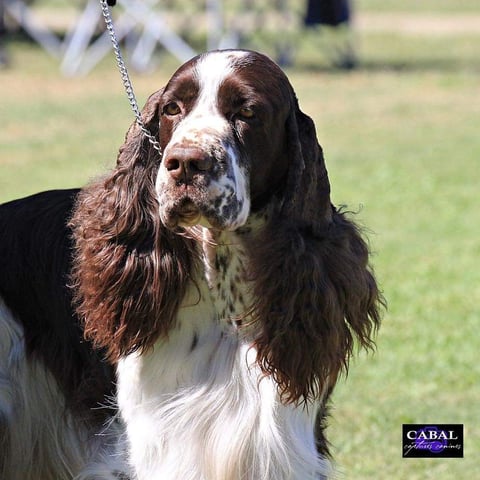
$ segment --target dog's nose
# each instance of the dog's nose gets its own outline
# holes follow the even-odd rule
[[[213,166],[213,161],[211,157],[205,153],[202,149],[193,147],[173,147],[167,154],[163,161],[166,169],[175,180],[188,182],[192,179],[194,175],[205,173],[211,170]]]

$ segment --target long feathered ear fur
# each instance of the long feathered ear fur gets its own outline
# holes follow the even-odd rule
[[[263,231],[251,247],[253,275],[256,301],[253,308],[253,317],[258,330],[256,341],[259,363],[265,374],[272,376],[278,384],[282,400],[286,402],[306,401],[317,397],[328,390],[342,370],[347,368],[356,336],[361,346],[371,349],[374,345],[372,337],[380,321],[379,311],[383,301],[372,272],[368,266],[368,248],[357,227],[330,203],[330,188],[322,151],[317,141],[313,121],[300,111],[296,97],[292,91],[292,110],[287,122],[287,128],[290,162],[285,196],[276,208]]]
[[[155,180],[161,158],[135,122],[127,133],[125,141],[119,152],[116,168],[110,175],[91,184],[80,193],[71,222],[75,246],[75,255],[72,277],[77,311],[84,323],[85,336],[93,341],[96,346],[105,348],[107,356],[112,362],[133,351],[150,347],[160,335],[167,333],[172,326],[179,301],[183,296],[192,265],[194,248],[190,241],[170,233],[160,225],[155,189]],[[149,98],[142,112],[142,120],[152,134],[158,137],[159,122],[158,103],[162,91],[158,91]]]

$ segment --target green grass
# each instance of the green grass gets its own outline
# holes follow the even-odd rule
[[[357,219],[368,228],[373,255],[373,263],[389,305],[378,339],[378,352],[372,356],[361,355],[352,364],[347,381],[341,381],[336,391],[329,434],[340,471],[345,479],[370,480],[462,479],[475,477],[479,468],[480,434],[480,373],[478,331],[480,324],[480,211],[478,206],[480,178],[480,138],[477,127],[480,117],[478,35],[434,37],[367,32],[361,35],[362,68],[347,74],[312,68],[312,58],[322,62],[321,55],[308,44],[298,53],[299,65],[288,72],[304,110],[315,119],[319,137],[326,154],[334,202],[359,211]],[[0,72],[0,201],[46,189],[82,184],[94,175],[113,165],[117,151],[132,117],[112,60],[107,60],[85,79],[60,78],[56,64],[34,48],[13,45],[10,49],[15,68]],[[421,460],[401,459],[401,424],[422,422],[465,423],[465,459]],[[161,86],[175,67],[175,62],[165,57],[160,70],[146,76],[133,75],[139,101],[143,103],[148,94]],[[390,5],[394,3],[362,0],[361,5]],[[472,2],[460,2],[468,12]],[[453,2],[437,2],[445,8]]]

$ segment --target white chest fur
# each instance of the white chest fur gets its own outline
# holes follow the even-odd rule
[[[236,324],[248,305],[248,291],[244,279],[244,258],[238,239],[232,238],[222,247],[205,246],[204,270],[189,288],[180,308],[176,328],[171,331],[168,338],[159,340],[147,354],[131,354],[118,364],[118,400],[121,413],[126,425],[132,467],[138,480],[310,480],[322,478],[328,470],[326,462],[318,457],[314,443],[313,425],[317,408],[314,404],[307,408],[284,405],[279,401],[274,381],[263,376],[255,363],[256,353],[254,346],[244,334],[240,334]]]

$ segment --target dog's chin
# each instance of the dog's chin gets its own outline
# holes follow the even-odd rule
[[[172,230],[175,230],[179,228],[184,228],[196,226],[202,226],[208,228],[215,228],[215,222],[212,223],[202,212],[202,211],[192,200],[187,200],[170,209],[161,216],[162,222],[166,227]]]
[[[201,220],[202,215],[199,208],[195,203],[190,200],[183,202],[182,206],[178,210],[176,217],[178,226],[183,226],[181,227],[190,226],[198,225]]]

